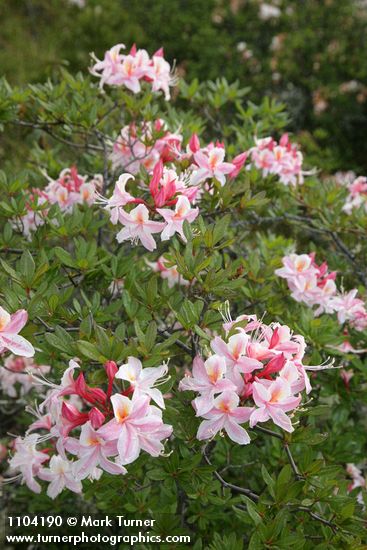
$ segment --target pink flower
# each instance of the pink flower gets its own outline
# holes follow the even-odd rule
[[[127,125],[122,128],[119,136],[113,146],[113,150],[110,156],[113,168],[121,167],[132,174],[137,174],[142,165],[150,174],[160,159],[164,163],[172,161],[178,156],[181,145],[182,137],[180,133],[172,133],[168,130],[165,122],[161,119],[157,119],[153,123],[149,121],[142,121],[140,125],[133,124]],[[155,137],[157,132],[159,132],[159,137]]]
[[[210,411],[203,415],[205,419],[200,425],[197,434],[198,441],[213,438],[220,430],[225,430],[231,440],[241,445],[250,443],[250,438],[246,430],[239,425],[248,421],[253,411],[252,407],[239,407],[239,396],[234,392],[230,391],[226,391],[214,399],[214,406]]]
[[[120,70],[121,72],[121,63],[124,56],[120,53],[121,49],[125,49],[125,44],[117,44],[107,51],[105,53],[103,61],[98,60],[93,53],[92,57],[97,61],[90,70],[90,73],[101,78],[100,83],[100,87],[103,88],[104,84],[115,85],[119,85],[121,81]]]
[[[332,301],[332,305],[337,314],[338,320],[340,324],[344,324],[347,321],[358,330],[363,330],[367,325],[367,313],[364,302],[360,299],[356,297],[358,290],[354,289],[349,292],[335,296]]]
[[[248,152],[243,152],[232,159],[232,164],[233,164],[235,168],[229,173],[229,177],[232,179],[236,178],[246,161],[248,156]]]
[[[165,406],[162,394],[155,386],[158,380],[167,374],[168,368],[166,364],[164,364],[159,367],[147,367],[143,369],[141,363],[137,358],[130,356],[127,363],[121,366],[115,376],[115,378],[128,381],[134,390],[134,395],[138,396],[143,395],[149,396],[157,405],[164,409]]]
[[[224,356],[229,367],[238,367],[239,371],[245,373],[250,373],[256,369],[263,367],[262,363],[256,358],[248,357],[247,350],[248,345],[250,342],[250,337],[243,332],[241,332],[230,337],[227,344],[219,337],[215,337],[211,343],[211,347],[214,352]]]
[[[349,194],[343,207],[343,209],[347,214],[351,214],[353,209],[357,209],[363,207],[367,213],[367,178],[362,176],[353,180],[348,186]]]
[[[19,310],[13,314],[9,314],[6,310],[0,307],[0,354],[6,350],[9,350],[16,355],[19,355],[25,357],[33,357],[35,353],[33,346],[24,338],[18,334],[25,325],[28,319],[28,313],[24,310]]]
[[[154,434],[162,428],[163,424],[161,419],[155,414],[151,414],[149,406],[149,397],[145,396],[135,397],[131,400],[126,397],[119,394],[114,394],[111,398],[115,418],[99,429],[100,434],[110,441],[117,440],[117,447],[121,463],[124,465],[133,462],[140,455],[141,446],[139,438],[145,434],[149,436]]]
[[[154,431],[142,430],[139,431],[139,444],[142,450],[143,450],[155,458],[163,454],[164,448],[162,441],[166,439],[171,436],[173,430],[172,426],[163,423],[162,418],[162,411],[154,406],[149,406],[149,415],[156,416],[160,423],[159,428]]]
[[[302,275],[312,275],[316,274],[316,270],[313,264],[312,257],[308,254],[303,254],[299,255],[295,254],[291,254],[288,256],[283,257],[282,261],[284,267],[279,269],[275,269],[275,274],[283,278],[288,279],[293,278],[297,278]]]
[[[41,485],[34,479],[38,474],[42,464],[49,459],[48,455],[35,449],[39,439],[39,434],[33,434],[22,438],[18,437],[15,441],[14,447],[15,449],[15,454],[9,461],[9,465],[11,469],[20,472],[22,479],[22,483],[25,483],[29,489],[36,493],[41,493]]]
[[[286,279],[292,296],[296,301],[306,303],[309,307],[317,306],[313,313],[317,316],[324,312],[332,314],[335,310],[334,302],[338,292],[335,282],[336,272],[328,272],[328,266],[326,262],[320,265],[315,262],[315,256],[313,253],[308,255],[303,254],[301,255],[292,254],[283,258],[283,268],[276,270],[275,273],[279,276]]]
[[[186,239],[183,232],[183,223],[186,219],[190,224],[195,220],[199,213],[199,209],[197,208],[192,209],[189,201],[187,197],[181,195],[178,199],[174,211],[169,209],[157,209],[157,212],[162,215],[166,223],[166,225],[163,230],[161,236],[162,241],[167,240],[177,232],[186,243]]]
[[[348,475],[352,478],[353,483],[349,486],[348,491],[350,492],[354,489],[360,487],[365,488],[367,487],[367,483],[365,478],[362,474],[362,472],[356,465],[352,463],[348,463],[346,466],[346,471]]]
[[[90,182],[86,182],[81,185],[81,186],[79,190],[80,197],[80,201],[81,203],[85,203],[89,205],[91,205],[95,202],[96,194],[96,188],[94,183]]]
[[[106,199],[100,196],[99,199],[100,202],[105,205],[105,209],[110,212],[110,218],[112,223],[116,225],[119,220],[119,216],[120,212],[123,212],[122,207],[131,202],[134,201],[134,197],[126,191],[126,185],[129,180],[134,178],[131,174],[125,173],[119,176],[117,181],[112,195],[110,199]]]
[[[49,468],[41,468],[38,475],[40,479],[50,482],[47,491],[48,496],[53,499],[61,493],[64,488],[66,488],[75,493],[81,493],[82,489],[82,485],[80,481],[77,480],[73,471],[73,463],[72,463],[58,455],[55,455],[51,457]]]
[[[74,470],[76,477],[80,480],[92,475],[96,467],[100,467],[105,471],[113,475],[126,474],[127,470],[121,465],[108,459],[109,457],[118,455],[116,441],[110,441],[101,435],[100,431],[93,428],[89,421],[82,426],[79,441],[73,438],[69,438],[66,443],[66,448],[73,454],[78,454],[79,458],[74,464]]]
[[[61,414],[61,405],[59,401],[59,398],[66,395],[78,394],[78,389],[76,385],[76,380],[74,380],[74,374],[75,370],[80,368],[78,364],[74,360],[70,360],[68,368],[64,372],[60,384],[55,384],[39,377],[32,375],[35,381],[37,381],[42,385],[48,386],[52,389],[47,395],[45,400],[40,405],[40,411],[46,410],[51,412],[53,418],[58,418]]]
[[[159,233],[164,227],[164,223],[149,220],[149,210],[142,204],[139,205],[128,213],[124,211],[120,211],[119,215],[119,219],[125,226],[116,236],[118,242],[122,242],[126,240],[131,240],[134,244],[139,239],[144,247],[151,251],[156,248],[156,243],[152,235],[154,233]]]
[[[123,56],[123,59],[119,67],[118,74],[115,83],[117,85],[123,85],[125,86],[134,93],[139,93],[141,89],[140,83],[140,79],[145,75],[145,70],[143,66],[137,62],[137,60],[132,55]]]
[[[289,418],[285,413],[296,408],[299,404],[301,400],[301,396],[296,397],[292,395],[291,388],[288,382],[281,378],[277,378],[274,382],[263,380],[253,383],[253,399],[258,408],[252,413],[250,420],[250,426],[253,427],[259,422],[265,422],[271,418],[276,425],[289,432],[295,431]]]
[[[225,151],[223,147],[214,147],[206,151],[200,150],[194,153],[194,159],[199,169],[194,171],[191,183],[194,185],[204,181],[209,178],[215,178],[224,187],[226,180],[225,175],[232,173],[236,169],[236,165],[224,161]]]
[[[162,90],[164,93],[166,101],[170,99],[170,94],[169,87],[172,81],[171,75],[170,73],[171,69],[169,63],[161,56],[154,55],[152,61],[152,65],[151,70],[149,73],[149,77],[152,81],[152,90],[157,91]]]
[[[225,379],[225,375],[227,370],[225,358],[217,355],[213,355],[204,362],[200,356],[196,356],[193,363],[193,367],[192,376],[187,376],[179,382],[179,391],[191,390],[200,392],[201,396],[195,399],[194,406],[198,416],[202,416],[211,410],[214,406],[214,396],[225,391],[236,391],[236,386],[229,379]]]

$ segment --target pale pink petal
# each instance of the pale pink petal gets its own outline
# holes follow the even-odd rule
[[[120,460],[123,465],[128,464],[132,462],[138,458],[140,451],[140,447],[139,442],[136,431],[131,428],[125,424],[121,428],[121,432],[117,444]]]
[[[244,428],[240,426],[234,421],[230,417],[226,419],[224,427],[230,439],[235,442],[242,445],[249,444],[250,442],[250,438],[247,432]]]
[[[270,416],[275,424],[279,426],[283,429],[288,432],[292,432],[295,430],[294,429],[289,418],[280,408],[272,406],[268,406],[267,408]]]
[[[0,345],[2,345],[13,353],[25,357],[33,357],[35,353],[33,346],[27,340],[21,336],[16,334],[0,333]]]
[[[266,422],[270,417],[268,412],[266,408],[262,407],[257,409],[251,414],[250,421],[250,427],[254,427],[258,422]]]
[[[28,318],[28,313],[23,309],[24,310],[19,310],[13,314],[11,315],[11,319],[7,326],[6,327],[6,332],[9,333],[16,333],[20,332],[27,322]]]
[[[220,417],[215,418],[211,420],[204,420],[200,425],[197,434],[197,439],[199,440],[210,439],[216,435],[224,426],[225,420],[225,416],[221,415]]]

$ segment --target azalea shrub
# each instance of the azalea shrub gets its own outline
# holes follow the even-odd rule
[[[1,464],[7,508],[36,513],[71,511],[154,516],[159,533],[190,534],[194,549],[249,548],[363,548],[366,541],[366,355],[367,351],[366,260],[366,175],[346,173],[321,175],[286,128],[289,121],[283,105],[265,98],[256,104],[246,97],[246,90],[223,79],[189,83],[179,78],[162,48],[152,51],[120,43],[103,52],[95,51],[85,72],[73,75],[63,70],[61,80],[19,88],[2,81],[0,92],[0,122],[6,136],[20,130],[26,151],[20,172],[9,165],[0,175],[1,253],[0,378],[2,414]]]

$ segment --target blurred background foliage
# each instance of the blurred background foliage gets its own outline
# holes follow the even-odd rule
[[[365,137],[367,118],[367,3],[363,0],[188,0],[53,0],[0,0],[1,29],[0,34],[0,70],[11,84],[24,84],[57,77],[61,67],[66,67],[72,72],[85,69],[89,64],[89,52],[94,51],[99,58],[111,45],[122,42],[129,46],[134,42],[151,52],[164,45],[167,60],[177,60],[177,71],[185,81],[212,79],[222,76],[230,81],[239,80],[241,85],[251,87],[250,99],[256,102],[268,95],[285,103],[291,120],[288,129],[296,133],[311,163],[328,172],[351,169],[363,173],[367,168],[367,141]]]

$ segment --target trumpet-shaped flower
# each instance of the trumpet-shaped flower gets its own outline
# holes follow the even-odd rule
[[[186,243],[186,239],[183,232],[183,223],[186,219],[190,224],[195,220],[199,213],[199,209],[197,208],[192,209],[189,201],[186,196],[181,195],[178,199],[174,211],[169,209],[157,209],[164,219],[166,223],[166,225],[163,230],[161,236],[162,241],[167,240],[177,232]]]
[[[73,463],[57,455],[52,456],[49,464],[49,468],[41,468],[38,475],[40,479],[50,482],[47,491],[48,496],[53,499],[61,493],[64,488],[66,488],[75,493],[81,493],[82,489],[82,485],[80,481],[76,479],[73,469]]]
[[[96,62],[90,70],[90,73],[101,78],[100,83],[100,87],[103,88],[104,84],[113,85],[121,85],[121,64],[124,56],[120,53],[122,49],[126,49],[124,44],[117,44],[107,51],[106,50],[104,58],[101,62],[93,54],[93,58]]]
[[[162,90],[165,96],[166,101],[170,99],[170,94],[169,87],[172,81],[171,75],[170,73],[171,69],[169,64],[162,56],[154,55],[152,59],[152,66],[149,72],[149,77],[152,81],[152,90],[157,91]]]
[[[126,240],[130,240],[134,242],[138,240],[141,242],[144,247],[151,251],[156,248],[156,243],[152,235],[154,233],[159,233],[164,227],[164,223],[149,220],[149,210],[142,204],[140,204],[129,213],[120,210],[119,217],[120,222],[124,224],[124,226],[116,236],[118,242],[122,242]]]
[[[250,438],[247,432],[240,424],[248,421],[254,409],[251,407],[239,407],[239,397],[235,392],[229,391],[224,391],[221,395],[214,399],[214,406],[210,411],[202,416],[206,419],[200,424],[197,435],[198,440],[212,439],[220,430],[225,430],[231,440],[242,445],[250,443]]]
[[[214,147],[209,150],[200,150],[194,153],[194,160],[199,169],[194,172],[191,182],[194,185],[204,181],[209,178],[215,178],[224,187],[226,180],[226,175],[234,172],[238,168],[235,164],[224,162],[225,155],[225,151],[223,147]]]
[[[154,433],[162,427],[163,423],[161,419],[156,415],[150,414],[149,405],[149,397],[145,396],[135,397],[131,400],[126,397],[119,394],[115,394],[111,397],[114,413],[114,418],[98,430],[100,434],[110,441],[117,440],[117,447],[121,464],[125,465],[131,463],[139,456],[141,448],[139,440],[139,435],[149,435]]]
[[[277,425],[289,432],[294,431],[290,418],[284,413],[295,409],[299,404],[301,400],[301,396],[295,396],[292,394],[291,387],[287,380],[280,377],[273,381],[264,380],[253,383],[253,392],[252,394],[254,401],[258,408],[251,414],[250,423],[251,428],[259,422],[265,422],[270,419]]]
[[[15,453],[8,463],[11,469],[20,472],[22,480],[28,487],[30,489],[36,493],[40,493],[41,487],[39,483],[34,479],[38,474],[42,464],[49,459],[48,455],[36,449],[39,438],[39,434],[32,434],[22,438],[18,437],[14,443]]]
[[[72,454],[76,454],[80,457],[74,464],[74,471],[77,479],[84,479],[92,475],[96,467],[100,467],[105,471],[113,475],[126,474],[127,470],[121,465],[108,459],[109,457],[117,455],[117,448],[116,441],[110,441],[101,435],[100,432],[92,427],[91,422],[87,422],[82,426],[79,441],[73,438],[69,438],[66,443],[66,447]],[[71,443],[70,439],[74,441]]]
[[[183,391],[188,390],[197,391],[202,394],[194,400],[194,406],[196,410],[197,416],[202,416],[214,407],[214,396],[225,391],[235,391],[236,387],[231,380],[225,378],[227,368],[225,358],[217,355],[213,355],[204,362],[200,356],[196,356],[193,362],[193,367],[192,376],[187,376],[179,382],[179,390]]]
[[[141,361],[134,357],[130,356],[127,363],[121,366],[115,376],[115,378],[124,380],[129,382],[134,390],[134,394],[139,395],[144,395],[148,396],[163,409],[165,408],[164,400],[161,391],[154,387],[158,380],[167,374],[168,368],[166,364],[164,364],[158,367],[148,367],[143,369]]]
[[[99,199],[102,204],[105,204],[105,209],[110,212],[110,218],[112,223],[116,225],[119,220],[119,215],[122,210],[122,207],[131,202],[134,201],[134,197],[126,191],[126,185],[129,180],[134,178],[131,174],[125,173],[120,176],[115,185],[113,193],[109,200],[102,197]]]

